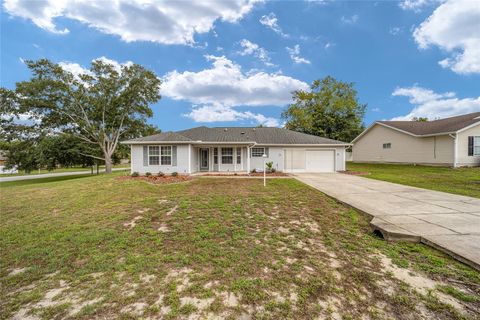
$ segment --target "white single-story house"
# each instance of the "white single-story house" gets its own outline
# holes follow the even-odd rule
[[[141,174],[162,172],[168,174],[174,172],[181,174],[190,174],[198,172],[247,172],[264,169],[264,153],[266,157],[266,162],[273,162],[273,166],[277,171],[288,172],[332,172],[345,170],[345,150],[350,144],[334,140],[274,127],[219,127],[211,128],[203,126],[176,132],[166,132],[121,142],[131,147],[131,172],[137,172]]]
[[[439,165],[456,167],[463,166],[480,166],[480,111],[469,114],[430,121],[378,121],[374,123],[352,141],[352,146],[353,161],[358,162],[387,163],[401,163],[431,165]]]

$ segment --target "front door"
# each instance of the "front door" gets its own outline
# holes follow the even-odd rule
[[[208,171],[209,169],[209,149],[205,148],[201,148],[203,149],[200,149],[200,170],[203,171]]]

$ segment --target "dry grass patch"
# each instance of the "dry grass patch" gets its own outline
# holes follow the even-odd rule
[[[113,177],[101,176],[80,180],[2,188],[1,206],[5,217],[0,222],[1,293],[0,318],[111,318],[120,316],[126,318],[250,318],[273,319],[285,318],[306,319],[318,318],[371,319],[451,319],[476,318],[480,309],[479,290],[480,274],[439,252],[419,244],[391,244],[372,236],[365,217],[293,179],[271,179],[265,189],[259,179],[194,179],[189,184],[154,185],[135,180],[117,180]]]

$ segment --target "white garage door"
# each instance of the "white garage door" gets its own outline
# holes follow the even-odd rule
[[[335,154],[333,150],[306,150],[306,172],[335,172]]]

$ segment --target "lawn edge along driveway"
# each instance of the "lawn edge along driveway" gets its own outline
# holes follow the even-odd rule
[[[386,240],[399,241],[421,242],[436,248],[480,271],[480,199],[418,188],[414,187],[338,173],[313,174],[301,173],[294,175],[296,179],[334,198],[367,214],[372,217],[371,224],[373,230],[381,234]]]

